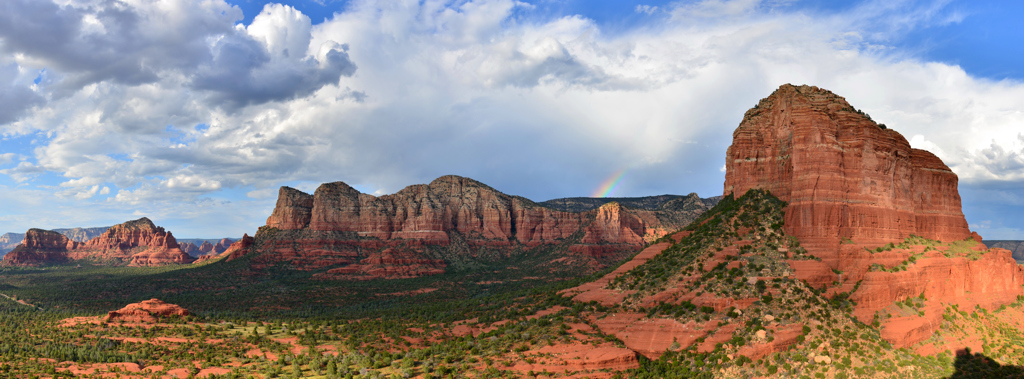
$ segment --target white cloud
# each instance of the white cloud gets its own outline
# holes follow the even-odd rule
[[[73,196],[77,199],[82,200],[90,198],[94,196],[98,193],[99,189],[98,184],[84,191],[79,192]]]
[[[637,5],[635,9],[636,14],[637,13],[642,13],[650,15],[655,13],[659,11],[661,9],[657,6],[643,5]]]

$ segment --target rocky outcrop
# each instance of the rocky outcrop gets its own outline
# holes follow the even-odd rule
[[[500,255],[547,245],[566,244],[566,253],[589,259],[588,270],[597,269],[620,259],[650,241],[687,224],[709,207],[695,193],[685,197],[667,195],[662,199],[648,201],[657,205],[654,210],[628,208],[612,201],[584,212],[561,211],[542,206],[522,197],[507,195],[472,179],[455,176],[444,176],[428,184],[409,186],[392,195],[374,196],[362,193],[342,182],[324,183],[311,195],[286,187],[281,188],[277,205],[256,239],[262,241],[253,249],[272,255],[259,258],[257,264],[286,261],[304,270],[338,265],[323,277],[408,277],[444,272],[446,258],[425,253],[437,246],[445,251],[458,250],[460,255],[473,257],[482,251]],[[375,257],[412,266],[400,269],[401,264],[371,263]]]
[[[266,222],[267,226],[286,230],[301,229],[305,228],[309,223],[312,216],[312,210],[314,197],[301,191],[290,187],[282,186],[279,191],[279,195],[277,203],[273,212]]]
[[[218,254],[222,253],[228,249],[232,245],[234,241],[227,238],[222,238],[217,244],[213,246],[213,253]]]
[[[77,227],[75,228],[53,229],[53,231],[61,234],[76,242],[84,242],[101,234],[106,231],[109,227],[101,227],[85,228]],[[25,239],[25,234],[19,233],[6,233],[0,236],[0,256],[16,248]]]
[[[188,242],[179,244],[179,249],[189,255],[195,257],[201,255],[199,247],[194,244],[195,243]]]
[[[191,263],[194,259],[180,249],[172,234],[154,225],[147,217],[110,227],[99,236],[83,243],[74,241],[57,232],[32,229],[26,234],[25,242],[15,250],[20,252],[13,257],[4,259],[4,265],[37,265],[63,263],[72,260],[87,260],[113,264],[127,264],[133,266],[149,266],[170,264]]]
[[[219,255],[226,257],[226,261],[230,261],[248,254],[255,240],[247,234],[244,234],[242,238],[234,242],[223,252]]]
[[[65,236],[54,231],[38,229],[30,229],[25,233],[23,241],[13,250],[4,256],[2,265],[11,266],[36,266],[44,264],[67,262],[68,258],[66,253],[69,248],[75,248],[78,243],[70,240]]]
[[[863,246],[877,246],[913,235],[944,241],[961,240],[972,236],[961,210],[957,176],[939,159],[927,151],[912,148],[902,135],[875,122],[837,95],[818,87],[784,85],[745,114],[742,122],[733,134],[733,142],[727,151],[724,193],[740,195],[752,188],[765,189],[788,203],[785,222],[786,234],[798,237],[807,249],[834,265],[840,242],[846,239]]]
[[[161,318],[174,317],[185,317],[190,315],[189,311],[177,305],[166,303],[156,298],[136,303],[130,304],[116,311],[110,311],[103,321],[110,323],[115,322],[138,323],[157,323]]]
[[[1009,250],[994,248],[972,259],[964,257],[947,257],[939,250],[931,250],[904,271],[890,272],[869,272],[864,275],[860,287],[851,298],[857,304],[854,313],[862,322],[870,322],[875,315],[893,304],[915,298],[927,299],[924,314],[885,320],[882,336],[898,347],[906,347],[929,338],[942,324],[942,315],[947,305],[954,304],[961,309],[973,309],[978,306],[988,309],[994,309],[1017,300],[1017,296],[1024,294],[1024,268],[1012,260]],[[981,254],[986,248],[979,244],[975,250]]]
[[[329,270],[325,273],[316,275],[318,279],[352,280],[392,279],[411,278],[428,275],[435,275],[443,273],[446,266],[445,262],[441,260],[424,258],[415,251],[401,250],[392,248],[388,248],[375,253],[355,264]]]
[[[206,259],[213,258],[227,250],[234,241],[227,238],[223,238],[216,244],[214,244],[204,240],[201,244],[197,246],[193,243],[189,242],[180,245],[180,249],[192,256],[198,258],[207,257]]]

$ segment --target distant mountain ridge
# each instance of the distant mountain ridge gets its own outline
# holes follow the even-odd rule
[[[699,200],[707,208],[711,208],[721,200],[722,196],[716,196],[708,198],[700,198],[695,192],[688,195],[663,195],[640,197],[604,197],[600,198],[590,197],[574,197],[553,199],[537,203],[543,206],[560,211],[573,212],[582,212],[592,210],[610,202],[616,202],[628,208],[648,210],[654,211],[669,208],[673,208],[686,200]]]
[[[1024,240],[985,240],[981,241],[989,248],[1001,248],[1010,250],[1014,259],[1020,264],[1024,264]]]

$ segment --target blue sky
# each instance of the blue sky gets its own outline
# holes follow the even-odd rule
[[[0,144],[0,232],[42,228],[110,225],[146,215],[180,237],[215,238],[253,234],[270,213],[281,184],[312,192],[320,182],[344,181],[367,193],[385,194],[447,174],[470,176],[505,192],[537,200],[593,194],[608,178],[624,171],[613,197],[696,193],[709,197],[722,192],[724,153],[745,110],[783,83],[820,85],[835,92],[905,136],[913,146],[937,153],[960,177],[964,212],[973,229],[989,239],[1024,239],[1024,91],[1024,29],[1018,26],[1024,3],[969,1],[797,1],[775,0],[634,1],[597,2],[577,0],[373,1],[132,0],[124,12],[102,12],[111,3],[89,0],[59,6],[50,0],[14,0],[0,3],[0,99]]]

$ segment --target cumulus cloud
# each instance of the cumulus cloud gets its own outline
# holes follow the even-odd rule
[[[12,153],[0,153],[0,165],[3,165],[12,162],[16,156],[16,154]]]
[[[348,58],[343,46],[331,41],[327,49],[314,56],[307,55],[310,24],[309,18],[289,6],[269,4],[247,30],[233,25],[243,17],[239,9],[220,0],[141,0],[119,1],[88,0],[59,4],[49,0],[11,0],[0,5],[0,50],[13,56],[21,67],[45,68],[52,72],[39,88],[57,99],[70,96],[88,86],[103,83],[131,86],[159,83],[173,76],[191,78],[187,83],[191,88],[211,92],[205,99],[214,105],[234,107],[305,96],[324,85],[337,83],[340,77],[354,73],[355,66]],[[17,119],[15,111],[40,103],[41,97],[21,96],[21,103],[0,105],[0,125]],[[24,87],[10,87],[0,91],[25,91]]]
[[[898,34],[958,20],[943,2],[916,3],[869,1],[835,15],[788,10],[786,1],[712,0],[634,9],[651,16],[649,25],[610,33],[594,21],[576,15],[530,16],[531,5],[511,0],[483,0],[468,2],[358,0],[324,23],[312,25],[308,17],[290,6],[268,4],[250,25],[236,25],[242,13],[221,0],[89,1],[62,2],[14,0],[0,4],[0,94],[30,91],[24,104],[0,104],[0,132],[18,135],[40,133],[47,135],[28,160],[0,171],[24,185],[45,171],[59,174],[61,194],[129,214],[142,211],[184,217],[205,217],[202,207],[251,217],[238,221],[252,229],[266,218],[255,213],[272,208],[277,186],[289,182],[315,189],[316,183],[341,180],[384,194],[449,173],[475,177],[501,190],[541,200],[590,193],[607,175],[629,169],[631,179],[619,186],[624,195],[697,192],[707,197],[721,192],[723,154],[744,111],[783,83],[817,85],[832,90],[909,138],[912,145],[938,154],[968,183],[1023,181],[1021,129],[1024,85],[1011,81],[996,82],[972,77],[957,66],[922,61],[888,44]]]
[[[200,66],[190,83],[193,88],[210,91],[213,102],[234,108],[242,106],[306,96],[326,85],[337,85],[341,76],[351,76],[356,70],[355,64],[349,59],[347,46],[330,40],[323,42],[314,56],[306,55],[309,48],[311,23],[309,18],[289,5],[268,4],[247,28],[237,27],[234,33],[223,36],[212,47],[213,59]]]

